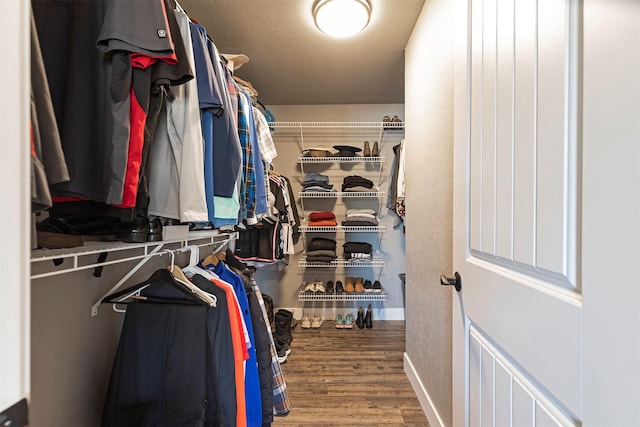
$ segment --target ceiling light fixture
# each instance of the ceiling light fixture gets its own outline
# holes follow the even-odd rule
[[[324,33],[337,38],[344,38],[352,36],[363,30],[368,24],[370,19],[372,8],[369,0],[318,0],[313,9],[313,14],[316,26]]]

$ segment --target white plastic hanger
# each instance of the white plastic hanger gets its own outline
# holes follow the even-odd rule
[[[217,303],[217,297],[202,290],[188,280],[188,277],[192,277],[196,274],[201,274],[197,266],[199,259],[199,247],[194,245],[189,245],[184,248],[190,250],[190,260],[188,265],[181,269],[179,267],[175,266],[173,270],[169,270],[173,273],[175,271],[180,271],[184,277],[181,277],[174,275],[175,280],[182,284],[197,296],[208,303],[211,307],[215,307]]]

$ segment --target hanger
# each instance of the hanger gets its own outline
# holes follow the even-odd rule
[[[197,303],[209,306],[216,306],[217,299],[208,294],[203,292],[194,285],[189,282],[184,282],[173,275],[170,270],[176,268],[174,251],[169,250],[165,251],[171,255],[171,265],[164,269],[158,269],[146,280],[138,284],[107,296],[102,299],[99,303],[113,303],[115,312],[124,312],[116,308],[116,304],[127,304],[135,300],[142,300],[150,302],[171,302],[180,304]],[[191,298],[187,300],[140,295],[142,291],[155,282],[163,282],[171,285]]]
[[[204,291],[189,281],[187,274],[192,276],[201,272],[194,271],[196,270],[199,259],[199,246],[191,245],[184,247],[190,251],[190,260],[188,265],[182,269],[176,266],[172,266],[173,270],[169,270],[174,274],[174,278],[188,289],[199,298],[206,302],[209,306],[214,307],[217,305],[217,297]]]
[[[206,257],[202,260],[201,265],[205,267],[209,265],[216,265],[219,261],[217,254],[213,253]]]

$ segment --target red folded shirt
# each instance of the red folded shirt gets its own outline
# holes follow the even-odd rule
[[[335,216],[334,213],[326,211],[321,211],[323,212],[311,212],[309,215],[309,221],[328,220],[335,220]]]

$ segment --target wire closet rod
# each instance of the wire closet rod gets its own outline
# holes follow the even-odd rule
[[[187,245],[174,249],[168,249],[160,250],[165,246],[162,243],[157,246],[143,258],[121,279],[108,291],[92,305],[91,312],[91,316],[94,317],[98,315],[98,309],[104,298],[110,295],[116,291],[143,266],[154,256],[165,255],[171,255],[175,256],[176,254],[189,251],[191,252],[202,247],[216,245],[214,249],[210,252],[214,253],[219,251],[223,247],[231,241],[234,240],[237,233],[234,233],[219,241],[213,241],[197,244]]]

